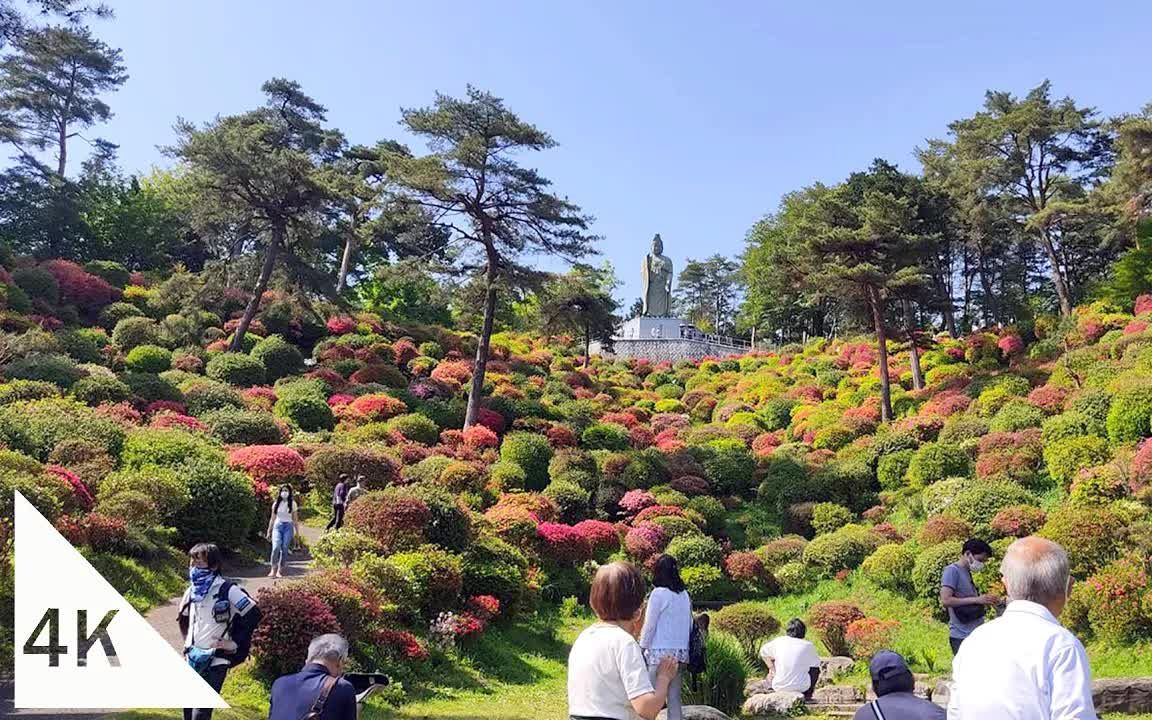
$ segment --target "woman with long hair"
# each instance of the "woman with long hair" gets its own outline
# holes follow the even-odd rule
[[[635,638],[641,622],[644,594],[644,579],[634,565],[624,562],[615,562],[600,567],[593,580],[590,593],[590,603],[598,618],[597,622],[585,629],[574,642],[569,656],[568,683],[569,714],[571,720],[634,720],[636,715],[646,720],[653,720],[666,703],[670,685],[678,672],[676,661],[670,658],[658,665],[654,675],[650,675],[641,650]]]
[[[282,567],[285,555],[290,547],[294,537],[299,533],[298,504],[294,496],[293,488],[288,484],[283,484],[280,489],[273,503],[266,536],[272,542],[272,547],[270,560],[271,566],[268,577],[282,578]]]
[[[649,596],[639,643],[644,653],[650,675],[654,677],[662,662],[669,657],[676,661],[676,675],[671,684],[667,700],[667,720],[682,720],[682,710],[680,668],[687,662],[691,627],[693,621],[691,599],[681,578],[677,561],[671,555],[662,555],[656,560],[653,571],[653,590]]]

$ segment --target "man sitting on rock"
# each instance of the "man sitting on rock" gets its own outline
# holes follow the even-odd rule
[[[768,667],[772,678],[772,689],[776,692],[798,692],[810,700],[820,674],[820,659],[814,644],[804,639],[806,634],[806,626],[800,619],[794,618],[788,622],[784,635],[764,644],[760,651],[760,656]]]
[[[915,680],[903,657],[894,651],[882,650],[875,655],[870,664],[870,674],[877,699],[858,709],[853,720],[945,720],[946,714],[943,708],[913,694]]]

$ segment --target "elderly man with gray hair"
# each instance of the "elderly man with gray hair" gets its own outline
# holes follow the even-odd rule
[[[269,720],[298,720],[309,717],[319,720],[356,720],[358,711],[357,694],[353,685],[341,677],[345,672],[349,649],[347,640],[336,634],[326,634],[314,638],[309,645],[306,663],[300,672],[279,677],[272,686]]]
[[[952,666],[954,686],[948,709],[948,720],[1096,720],[1088,659],[1083,644],[1057,621],[1066,604],[1071,584],[1067,554],[1059,544],[1039,537],[1028,537],[1015,541],[1006,551],[1000,570],[1010,600],[1004,615],[974,630],[960,648]]]

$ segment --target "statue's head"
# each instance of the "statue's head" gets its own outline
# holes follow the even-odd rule
[[[663,253],[663,243],[660,235],[657,233],[654,237],[652,241],[652,249],[653,253],[658,255]]]

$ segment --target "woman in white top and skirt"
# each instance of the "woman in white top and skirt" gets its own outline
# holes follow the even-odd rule
[[[640,626],[644,597],[644,579],[635,566],[625,562],[615,562],[599,567],[592,584],[589,601],[599,620],[581,633],[570,650],[567,687],[570,720],[653,720],[666,703],[669,686],[677,676],[677,663],[671,657],[657,667],[654,677],[650,675],[635,635]]]
[[[680,575],[677,561],[671,555],[662,555],[656,561],[654,567],[653,591],[649,597],[644,621],[639,642],[643,650],[650,674],[654,677],[658,667],[665,658],[674,658],[677,663],[677,674],[670,686],[667,701],[667,720],[682,720],[682,710],[680,669],[687,663],[691,626],[693,621],[691,601]]]

